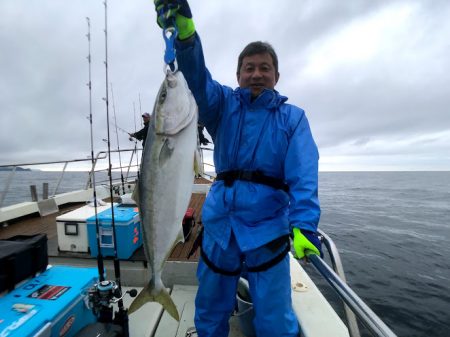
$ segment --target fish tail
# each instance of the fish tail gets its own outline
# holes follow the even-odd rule
[[[150,285],[146,285],[142,291],[139,294],[133,301],[128,309],[128,313],[130,314],[136,311],[143,306],[146,302],[156,302],[160,303],[163,307],[175,320],[179,321],[180,319],[179,314],[177,308],[168,292],[164,287],[157,289],[150,287]]]

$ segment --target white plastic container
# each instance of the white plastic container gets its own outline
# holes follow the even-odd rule
[[[58,242],[58,247],[60,251],[81,252],[89,252],[88,234],[86,220],[95,215],[95,206],[89,204],[62,215],[56,217]],[[97,206],[97,214],[101,213],[101,212],[111,208],[111,204],[109,202],[107,205],[101,206]]]

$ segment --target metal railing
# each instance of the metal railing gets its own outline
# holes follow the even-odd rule
[[[128,165],[120,167],[120,166],[111,167],[111,171],[121,171],[121,174],[125,168],[126,170],[126,174],[124,178],[124,182],[128,182],[130,178],[136,178],[136,176],[130,176],[130,170],[133,168],[139,169],[139,163],[133,164],[133,158],[139,150],[133,149],[123,149],[121,150],[113,150],[109,151],[113,154],[116,153],[124,153],[131,152],[130,160]],[[107,157],[107,151],[99,151],[95,157],[91,170],[90,170],[88,179],[86,184],[86,188],[92,187],[92,181],[93,181],[92,177],[94,173],[104,172],[107,173],[109,171],[107,167],[103,169],[96,169],[97,164],[99,159],[103,159]],[[96,184],[109,184],[109,179],[104,179],[106,180],[100,181],[96,180]],[[116,183],[118,179],[115,179]]]
[[[373,336],[380,337],[396,337],[396,334],[382,321],[346,283],[344,271],[338,250],[331,238],[320,229],[319,232],[323,238],[323,242],[329,253],[331,261],[332,268],[318,256],[313,254],[309,255],[308,258],[314,266],[335,291],[343,302],[347,321],[347,326],[351,337],[359,337],[360,333],[356,317],[358,317],[360,321],[370,332]]]
[[[58,192],[68,167],[70,164],[84,162],[92,162],[92,158],[86,158],[65,160],[34,162],[28,162],[8,164],[4,164],[0,165],[0,169],[9,169],[4,172],[9,172],[3,185],[3,189],[0,192],[0,208],[3,207],[4,202],[8,193],[10,192],[11,184],[19,168],[33,169],[42,166],[48,166],[60,164],[64,164],[62,170],[58,171],[59,175],[53,191],[50,195],[50,197],[54,197]],[[127,182],[131,179],[135,179],[136,176],[130,175],[131,169],[135,168],[138,169],[139,163],[132,164],[133,159],[141,149],[132,148],[132,149],[111,150],[112,155],[117,154],[120,152],[131,152],[130,160],[127,166],[119,167],[112,167],[111,171],[126,171],[126,175],[123,181]],[[99,161],[107,158],[107,151],[99,151],[95,157],[94,162],[91,166],[85,187],[87,189],[92,186],[92,177],[94,173],[104,172],[108,173],[108,167],[101,169],[96,168]],[[109,179],[101,181],[96,181],[97,185],[109,184]],[[120,182],[121,178],[113,178],[113,186]]]
[[[107,165],[103,168],[97,168],[102,161],[108,157],[107,151],[99,151],[95,156],[93,161],[90,156],[85,158],[77,159],[36,162],[30,162],[7,164],[0,165],[0,169],[7,168],[9,173],[3,185],[3,190],[0,190],[0,209],[3,205],[6,197],[10,190],[12,182],[19,168],[36,168],[40,166],[47,166],[63,164],[63,168],[58,170],[59,174],[52,194],[50,192],[50,197],[56,196],[64,179],[65,175],[70,164],[84,162],[92,162],[90,166],[89,174],[85,184],[85,189],[92,187],[93,175],[99,173],[109,173],[109,169]],[[127,164],[120,166],[115,166],[111,167],[111,171],[116,173],[120,172],[120,177],[113,177],[113,184],[116,194],[120,193],[119,185],[124,184],[134,183],[138,177],[140,156],[141,148],[134,147],[130,149],[111,150],[111,155],[117,155],[126,153],[130,153],[130,158]],[[213,171],[215,166],[203,162],[203,151],[213,151],[209,148],[199,147],[204,172],[206,167],[210,167]],[[96,179],[96,185],[109,185],[109,179]],[[205,172],[205,177],[214,178],[213,176]]]

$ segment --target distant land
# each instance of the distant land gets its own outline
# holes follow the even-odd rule
[[[13,169],[13,167],[9,167],[11,166],[7,167],[0,167],[0,171],[12,171]],[[28,168],[16,167],[16,171],[32,171],[32,170]]]

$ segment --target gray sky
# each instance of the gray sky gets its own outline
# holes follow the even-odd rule
[[[235,75],[237,56],[246,43],[256,40],[268,41],[274,46],[279,56],[281,77],[276,89],[289,98],[289,102],[305,109],[321,154],[320,167],[322,171],[345,170],[450,170],[450,2],[446,0],[399,1],[251,0],[206,1],[190,0],[197,30],[202,38],[207,65],[216,80],[233,88],[237,85]],[[87,16],[91,19],[92,89],[95,151],[107,149],[102,139],[106,138],[105,71],[104,7],[102,0],[0,0],[0,125],[0,164],[52,161],[87,157],[90,153],[88,63]],[[163,57],[164,45],[161,33],[155,22],[152,0],[108,0],[108,46],[109,80],[113,87],[114,102],[110,93],[110,120],[114,121],[114,106],[118,127],[132,132],[141,126],[140,112],[151,112],[154,99],[163,77]],[[130,148],[134,146],[125,133],[118,131],[120,148]],[[117,148],[115,128],[110,128],[112,149]]]

